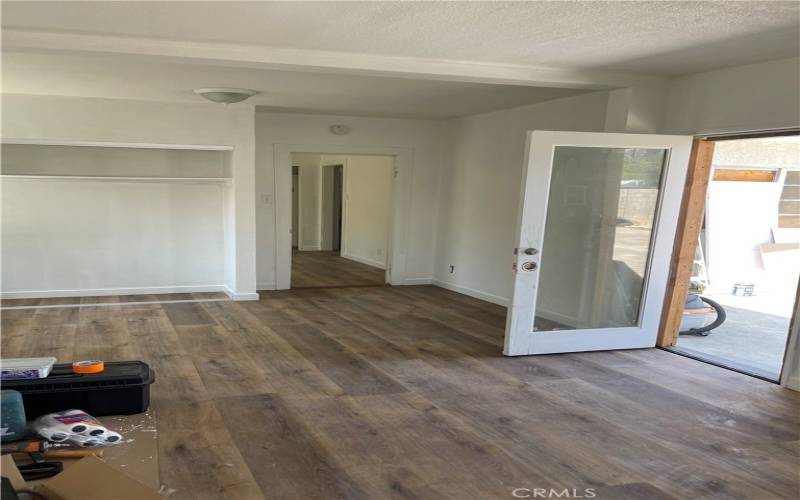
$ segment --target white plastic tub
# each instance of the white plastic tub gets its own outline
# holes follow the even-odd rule
[[[43,357],[39,358],[14,358],[0,359],[0,368],[1,372],[0,379],[5,380],[34,379],[39,379],[47,377],[56,361],[56,357]]]

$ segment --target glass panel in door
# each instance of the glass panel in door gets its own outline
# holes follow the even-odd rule
[[[669,149],[568,146],[554,146],[543,243],[541,251],[538,287],[535,302],[533,331],[602,329],[641,326],[642,308],[654,239],[654,228],[662,191],[662,178],[666,168]]]

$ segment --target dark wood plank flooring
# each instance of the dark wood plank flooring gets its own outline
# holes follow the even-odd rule
[[[297,289],[263,294],[260,302],[216,302],[18,310],[2,312],[2,348],[4,357],[53,355],[64,363],[74,358],[143,359],[156,369],[157,381],[152,388],[152,406],[158,429],[160,479],[171,499],[510,499],[515,488],[593,489],[598,499],[797,498],[799,489],[800,395],[762,381],[656,349],[511,358],[501,357],[505,309],[431,286]]]
[[[226,299],[229,297],[223,292],[193,292],[189,293],[178,293],[135,295],[117,295],[73,297],[32,298],[26,299],[0,299],[0,307],[21,307],[67,305],[100,304],[108,304],[132,302],[182,301],[191,300],[220,299]]]
[[[385,270],[348,259],[340,256],[338,252],[326,251],[299,251],[295,248],[292,253],[291,288],[333,287],[381,285],[385,284]]]

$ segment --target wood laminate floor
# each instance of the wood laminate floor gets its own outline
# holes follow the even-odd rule
[[[193,292],[191,293],[179,293],[135,295],[118,295],[71,297],[35,298],[19,299],[0,299],[0,307],[21,307],[75,305],[127,303],[134,302],[159,302],[176,301],[221,300],[228,299],[228,295],[223,292]]]
[[[295,248],[292,253],[291,288],[358,286],[381,285],[385,284],[385,270],[348,259],[340,256],[338,252],[328,251],[299,251]]]
[[[799,394],[766,382],[656,349],[508,358],[500,356],[505,309],[431,286],[309,289],[264,293],[260,302],[208,302],[2,311],[2,356],[55,356],[62,362],[75,359],[144,360],[156,369],[157,381],[152,387],[152,406],[158,429],[160,479],[171,499],[511,499],[515,488],[556,488],[609,500],[730,498],[747,499],[798,498]]]

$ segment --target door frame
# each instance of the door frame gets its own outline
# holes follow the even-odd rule
[[[679,335],[680,323],[688,290],[697,243],[706,209],[706,200],[712,169],[714,146],[717,141],[800,135],[800,129],[779,129],[772,131],[733,132],[722,134],[706,134],[696,135],[693,142],[676,234],[675,244],[670,267],[670,276],[662,312],[662,319],[657,343],[657,347],[670,347],[676,345]]]
[[[328,248],[324,230],[326,225],[324,214],[325,210],[324,203],[326,196],[325,190],[326,188],[325,184],[326,172],[331,172],[331,180],[332,186],[335,190],[335,180],[337,167],[341,168],[341,190],[339,194],[341,204],[339,216],[341,224],[339,247],[340,254],[342,251],[342,245],[344,241],[344,228],[346,224],[345,210],[346,198],[344,191],[345,182],[344,181],[347,168],[347,159],[341,159],[334,161],[324,161],[326,155],[322,155],[323,160],[320,165],[320,175],[319,190],[320,208],[319,212],[320,226],[320,233],[319,235],[320,247],[323,251],[333,250],[334,234],[333,226],[331,226],[331,248]],[[333,223],[329,219],[326,223]]]
[[[521,198],[517,226],[514,289],[508,314],[503,353],[508,356],[560,352],[655,347],[661,318],[661,309],[668,284],[669,267],[654,265],[657,261],[668,263],[672,254],[677,219],[665,215],[680,212],[685,177],[691,148],[687,136],[657,134],[551,131],[528,131],[527,136]],[[552,162],[556,146],[665,149],[665,143],[670,143],[662,176],[660,200],[656,210],[646,277],[644,284],[639,326],[615,328],[601,334],[596,329],[533,333],[539,271],[528,273],[521,270],[522,249],[530,247],[538,249],[540,254],[523,260],[539,263],[543,243],[552,172]],[[545,175],[535,175],[536,166],[545,163],[550,166]],[[553,145],[549,148],[534,148],[534,140]],[[645,335],[645,320],[652,334]],[[633,332],[639,335],[635,338],[630,337]]]
[[[296,232],[294,226],[294,200],[295,196],[292,197],[292,212],[290,215],[290,222],[291,226],[290,229],[292,233],[292,240],[296,239],[297,243],[296,247],[300,251],[301,233],[301,225],[300,223],[302,219],[301,214],[301,203],[299,166],[297,166],[298,170],[297,174],[294,173],[294,169],[295,165],[292,165],[290,174],[292,183],[292,193],[294,193],[296,188],[297,207],[296,211],[297,223]],[[297,176],[297,184],[295,189],[294,182],[294,177]]]
[[[366,155],[394,157],[394,174],[392,186],[392,205],[387,256],[386,281],[392,285],[405,285],[407,280],[406,262],[409,244],[407,237],[411,223],[412,205],[412,185],[414,162],[414,152],[412,148],[390,147],[350,146],[323,144],[291,144],[279,143],[274,145],[275,185],[275,239],[276,243],[275,262],[276,289],[291,289],[291,170],[293,153],[305,153],[325,155]]]
[[[333,221],[331,238],[332,242],[332,247],[341,254],[344,240],[345,218],[345,205],[346,201],[345,192],[345,173],[346,165],[333,166],[333,213],[339,216]],[[338,206],[336,202],[338,196]],[[387,222],[387,232],[389,225]]]
[[[656,346],[661,347],[674,346],[677,342],[682,316],[689,287],[698,239],[700,234],[705,213],[706,197],[711,171],[714,147],[714,141],[694,138],[682,198],[675,236],[675,242],[670,264],[670,274],[667,285]]]
[[[800,129],[790,128],[744,132],[729,132],[718,134],[708,133],[695,135],[686,179],[670,269],[670,276],[662,310],[662,318],[658,333],[657,346],[668,350],[677,344],[682,316],[688,291],[697,244],[706,208],[706,198],[712,171],[714,146],[717,141],[800,135]],[[800,328],[800,282],[796,292],[794,313],[791,319],[779,377],[777,381],[770,381],[798,390],[800,382],[799,357],[791,349],[799,344]],[[724,368],[738,371],[728,365]]]

